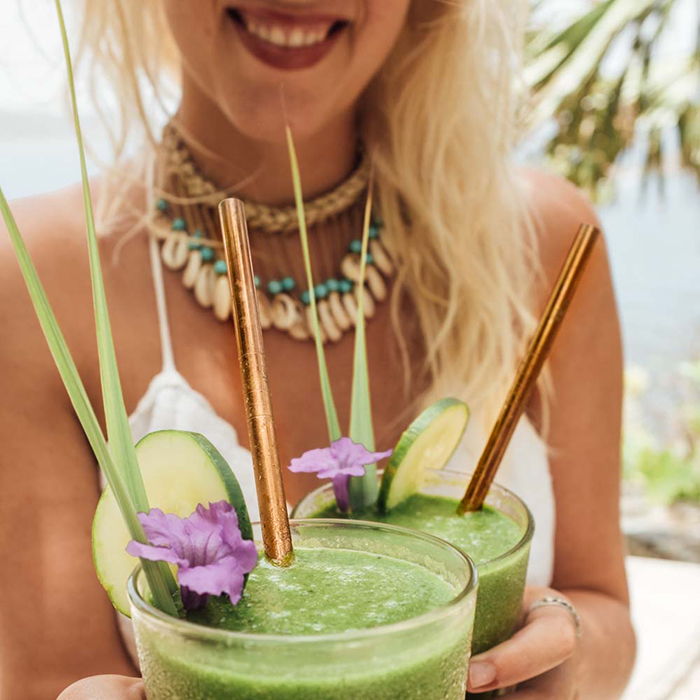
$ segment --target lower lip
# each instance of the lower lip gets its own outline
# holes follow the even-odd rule
[[[334,33],[321,42],[308,47],[283,47],[274,45],[251,34],[237,22],[232,20],[244,46],[258,59],[270,67],[283,70],[299,70],[312,67],[317,64],[328,54],[344,31],[345,27]]]

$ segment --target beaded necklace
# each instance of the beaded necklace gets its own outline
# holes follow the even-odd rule
[[[183,283],[202,307],[209,308],[220,321],[226,321],[231,315],[231,301],[216,208],[221,199],[231,194],[204,178],[175,127],[171,123],[165,127],[161,144],[163,195],[156,202],[152,233],[162,241],[161,256],[165,267],[173,271],[181,271]],[[360,264],[363,196],[368,184],[369,164],[363,156],[351,175],[333,190],[304,204],[314,262],[314,278],[324,280],[314,288],[323,342],[338,342],[355,324]],[[313,339],[309,293],[299,282],[306,282],[303,268],[294,265],[289,246],[299,246],[297,214],[294,206],[276,207],[245,201],[246,214],[251,235],[265,236],[263,244],[252,247],[261,324],[264,330],[272,328],[285,332],[297,340]],[[369,319],[387,295],[387,281],[393,273],[393,264],[381,241],[382,221],[373,215],[370,231],[365,284],[362,290],[365,317]]]

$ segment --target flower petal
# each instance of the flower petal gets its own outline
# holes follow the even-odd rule
[[[154,546],[133,541],[126,548],[130,554],[157,561],[165,561],[179,565],[178,578],[181,587],[194,594],[183,596],[183,602],[187,608],[200,607],[206,602],[206,594],[219,595],[225,591],[234,603],[240,599],[245,575],[251,571],[257,562],[257,550],[254,542],[242,538],[235,509],[225,500],[206,506],[199,504],[193,514],[183,519],[171,514],[165,514],[158,509],[152,509],[149,514],[138,514],[145,533]]]
[[[349,482],[350,476],[339,474],[333,477],[332,484],[337,506],[341,513],[347,513],[350,507],[349,488]]]
[[[353,442],[350,438],[342,437],[331,444],[331,451],[336,460],[342,464],[344,468],[348,468],[352,465],[358,465],[365,466],[376,462],[392,454],[393,450],[382,452],[370,452],[361,444]]]
[[[229,597],[232,604],[236,604],[240,599],[243,588],[245,572],[238,561],[233,555],[221,559],[217,562],[209,565],[190,568],[181,568],[178,573],[178,580],[182,586],[199,594],[220,595],[225,592]]]
[[[133,540],[128,543],[126,549],[127,553],[135,557],[143,558],[152,561],[163,561],[180,566],[187,565],[187,561],[182,559],[171,549],[163,547],[149,545],[137,542]]]
[[[301,457],[292,459],[289,470],[293,472],[317,472],[322,469],[331,469],[337,465],[337,461],[332,454],[332,448],[318,448],[307,451]]]
[[[149,542],[157,546],[166,546],[170,547],[175,542],[185,537],[184,520],[173,514],[165,514],[161,509],[153,508],[147,513],[138,513],[138,518],[143,528],[145,534]]]

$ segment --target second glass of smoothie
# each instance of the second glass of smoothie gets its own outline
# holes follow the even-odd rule
[[[472,651],[477,654],[487,650],[509,638],[518,622],[523,598],[531,542],[534,532],[534,523],[531,513],[522,500],[509,490],[496,484],[492,485],[486,500],[486,507],[481,511],[460,516],[456,515],[457,506],[471,475],[445,470],[436,471],[425,470],[421,490],[385,514],[374,511],[352,514],[351,518],[393,524],[425,532],[445,540],[466,552],[477,566],[479,574],[479,588]],[[293,510],[293,518],[338,517],[331,484],[327,484],[304,497]]]

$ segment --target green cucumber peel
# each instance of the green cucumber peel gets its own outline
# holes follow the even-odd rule
[[[382,476],[377,505],[380,512],[386,512],[419,491],[422,485],[423,472],[427,469],[438,471],[446,466],[460,442],[469,420],[469,410],[467,404],[455,398],[444,398],[429,406],[409,425],[400,438]]]
[[[200,505],[226,500],[235,508],[242,537],[249,540],[253,539],[252,526],[241,488],[232,470],[223,457],[207,438],[197,433],[173,430],[164,430],[149,433],[138,442],[135,449],[143,478],[153,506],[179,517],[188,517]],[[125,616],[130,615],[126,584],[137,560],[124,550],[131,536],[120,521],[116,494],[108,487],[103,493],[98,504],[92,526],[92,550],[96,573],[114,607]]]

